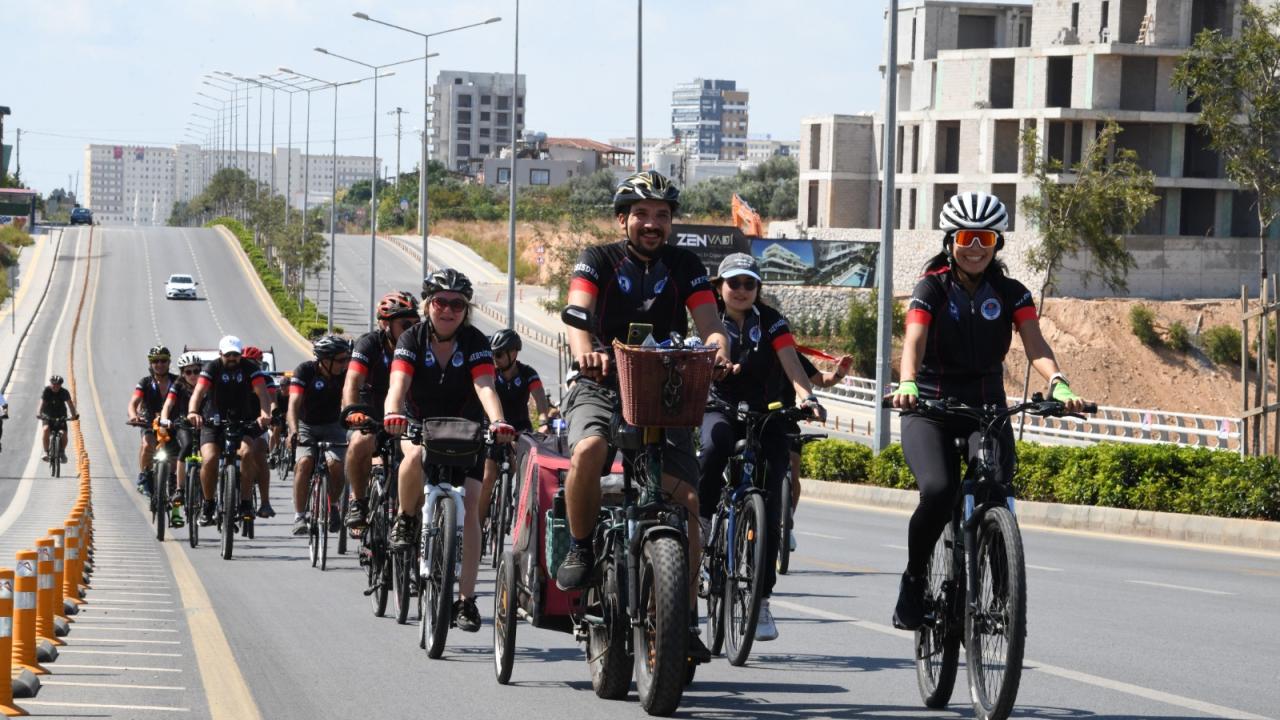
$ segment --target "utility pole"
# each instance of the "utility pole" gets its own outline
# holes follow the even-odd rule
[[[21,183],[21,141],[22,131],[21,127],[16,129],[15,158],[16,163],[15,178]]]
[[[386,114],[391,115],[396,115],[396,135],[397,141],[396,166],[395,187],[398,194],[399,190],[401,167],[400,161],[401,155],[401,116],[407,113],[401,107],[397,107]]]

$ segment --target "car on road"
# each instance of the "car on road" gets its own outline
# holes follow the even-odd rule
[[[165,295],[166,299],[196,299],[196,285],[198,284],[191,275],[185,274],[174,274],[169,276],[168,280],[165,285]]]
[[[201,363],[207,363],[219,357],[219,352],[215,349],[209,349],[188,347],[184,345],[183,353],[191,352],[195,354],[199,358]],[[271,347],[270,349],[263,349],[263,358],[260,364],[262,371],[278,376],[280,375],[276,368],[274,360],[274,351]]]
[[[75,207],[70,212],[70,225],[76,225],[80,224],[93,225],[93,220],[92,212],[89,208],[83,207]]]

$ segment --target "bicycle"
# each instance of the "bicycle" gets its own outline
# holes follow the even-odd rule
[[[200,470],[202,466],[202,459],[197,441],[193,441],[190,454],[177,460],[185,465],[184,512],[190,547],[194,548],[198,547],[199,539],[199,515],[203,502],[203,493],[200,481]],[[193,433],[193,437],[198,440],[198,433],[184,419],[182,423],[182,430]]]
[[[980,720],[1005,720],[1013,708],[1021,676],[1026,626],[1026,580],[1023,547],[1015,513],[1011,478],[1001,482],[994,453],[998,432],[1011,416],[1026,411],[1033,415],[1084,419],[1084,415],[1066,412],[1064,403],[1046,400],[1038,392],[1030,400],[1007,407],[996,406],[972,407],[953,400],[920,400],[915,412],[926,416],[974,420],[978,429],[977,454],[966,438],[956,439],[957,447],[970,453],[951,519],[936,543],[926,569],[925,622],[915,631],[914,651],[919,691],[926,707],[941,708],[948,704],[956,678],[960,643],[965,645],[971,701]],[[1096,404],[1087,403],[1083,412],[1096,413]],[[882,405],[892,407],[892,398],[884,398]]]
[[[305,442],[300,441],[296,443],[297,447],[308,448],[313,464],[309,487],[307,520],[309,553],[312,567],[317,567],[323,572],[327,566],[328,538],[331,515],[338,510],[329,497],[328,489],[330,478],[325,453],[332,448],[345,447],[347,443],[336,443],[318,440]]]
[[[390,532],[399,508],[397,485],[399,456],[399,439],[383,431],[379,422],[371,417],[362,425],[352,427],[361,433],[375,433],[375,455],[381,462],[372,466],[369,479],[367,525],[359,536],[358,563],[365,568],[368,585],[363,594],[371,599],[374,616],[381,617],[385,616],[389,598],[394,597],[396,601],[396,618],[398,624],[406,624],[414,579],[414,566],[404,553],[393,553],[390,549]],[[349,412],[359,412],[369,416],[371,409],[367,406],[352,406]]]
[[[498,473],[490,497],[485,519],[482,525],[482,548],[487,549],[491,556],[492,567],[497,569],[505,544],[505,539],[510,533],[515,507],[514,501],[513,454],[512,448],[493,445],[490,440],[489,456],[497,462]]]
[[[221,557],[228,561],[233,555],[235,533],[237,529],[236,516],[240,515],[241,524],[245,526],[246,537],[252,537],[253,512],[239,513],[241,497],[241,464],[239,449],[247,432],[258,426],[256,420],[222,419],[216,416],[207,421],[212,427],[224,429],[223,449],[218,460],[217,512],[218,524],[221,531]]]
[[[60,477],[61,465],[61,457],[63,450],[62,437],[66,430],[67,417],[55,417],[41,414],[37,417],[49,425],[49,443],[48,462],[50,467],[51,477]],[[77,416],[69,418],[73,421]]]
[[[782,513],[777,564],[777,573],[781,575],[787,574],[789,570],[789,562],[794,525],[791,468],[789,467],[781,488],[781,503]],[[799,451],[808,443],[828,438],[825,433],[797,433],[787,436],[795,443],[794,447]]]
[[[167,429],[153,426],[144,419],[126,422],[130,426],[150,428],[155,432],[156,448],[146,472],[146,483],[151,489],[148,505],[152,515],[152,522],[155,527],[155,539],[163,542],[170,511],[170,489],[174,480],[174,461],[169,454],[170,437]]]
[[[766,570],[768,538],[766,500],[766,469],[763,456],[763,433],[769,422],[795,421],[809,414],[804,408],[784,408],[781,402],[774,402],[764,411],[752,411],[746,403],[739,404],[734,415],[745,428],[744,436],[727,462],[724,475],[724,487],[711,523],[703,559],[704,577],[709,578],[706,593],[708,604],[707,628],[712,652],[717,654],[724,644],[729,663],[737,667],[745,664],[755,637]]]

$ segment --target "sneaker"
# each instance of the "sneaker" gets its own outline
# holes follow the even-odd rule
[[[139,473],[136,485],[137,492],[149,497],[151,493],[149,480],[145,473]],[[61,460],[65,463],[65,457]]]
[[[62,463],[66,463],[68,462],[68,458],[67,453],[64,452],[60,453],[60,462]]]
[[[278,457],[277,453],[273,452],[268,455],[268,467],[273,470],[277,468],[278,462]]]
[[[240,502],[238,510],[239,517],[245,519],[252,519],[255,514],[250,500],[245,499]]]
[[[567,591],[585,588],[589,583],[594,562],[593,553],[589,546],[572,544],[556,575],[556,586],[563,591]]]
[[[216,502],[212,501],[205,501],[202,506],[201,515],[199,522],[200,526],[208,527],[215,524]]]
[[[327,531],[331,534],[336,534],[342,531],[342,518],[339,512],[337,512],[337,508],[332,508],[328,518],[328,526]]]
[[[345,519],[345,523],[348,528],[353,530],[362,529],[367,525],[367,499],[356,499],[351,502]]]
[[[794,528],[788,535],[788,544],[790,552],[795,552],[797,547],[796,533],[795,533]]]
[[[687,648],[687,655],[689,659],[697,663],[706,663],[710,662],[712,658],[712,654],[702,641],[697,627],[691,627],[689,633]]]
[[[180,507],[175,506],[171,508],[169,522],[170,526],[176,528],[181,528],[186,524]]]
[[[42,456],[41,462],[49,462],[49,455],[46,451]]]
[[[415,542],[415,524],[414,517],[401,513],[396,516],[391,532],[391,537],[389,547],[394,552],[404,551],[412,547]]]
[[[467,632],[478,632],[481,627],[481,619],[477,605],[474,598],[456,600],[453,606],[453,622],[458,629]]]
[[[296,513],[292,528],[292,534],[295,536],[302,536],[308,534],[309,526],[308,519],[303,515]]]
[[[262,518],[264,519],[274,517],[276,514],[269,502],[263,502],[261,506],[258,509],[256,514],[258,518]]]
[[[904,572],[901,579],[899,594],[893,617],[893,624],[896,628],[906,630],[917,630],[924,621],[924,603],[925,581],[923,577],[910,575]]]
[[[760,641],[771,641],[777,639],[778,635],[778,629],[771,613],[768,599],[763,599],[760,606],[755,636],[755,640]]]

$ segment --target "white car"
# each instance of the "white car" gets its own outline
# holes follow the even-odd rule
[[[196,285],[198,284],[191,275],[183,274],[172,274],[169,278],[165,285],[165,295],[166,299],[196,299]]]

